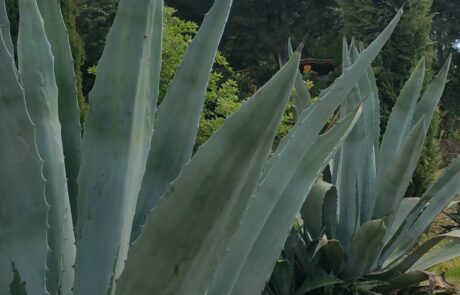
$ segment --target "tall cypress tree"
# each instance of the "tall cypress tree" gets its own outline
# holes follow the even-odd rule
[[[374,64],[376,72],[382,109],[382,130],[384,130],[388,116],[405,82],[409,77],[417,62],[422,56],[426,56],[427,68],[430,69],[433,62],[433,50],[430,36],[433,17],[431,10],[433,0],[409,0],[405,5],[402,19],[391,38],[382,51]],[[405,0],[338,0],[338,10],[344,35],[349,37],[353,36],[367,44],[376,37],[382,29],[391,19],[399,8],[404,5]],[[423,152],[408,192],[408,196],[420,196],[430,184],[440,164],[439,144],[437,139],[439,124],[439,114],[437,113],[434,117],[427,136]],[[427,80],[432,79],[429,74]]]

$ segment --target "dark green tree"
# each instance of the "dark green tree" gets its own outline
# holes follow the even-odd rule
[[[79,0],[61,0],[61,10],[63,14],[64,20],[68,31],[70,43],[73,56],[75,73],[77,80],[77,84],[78,98],[79,104],[81,111],[82,122],[86,116],[88,111],[88,107],[83,93],[83,76],[82,71],[86,57],[85,52],[83,41],[77,30],[76,21],[76,17]]]
[[[96,66],[104,47],[106,36],[113,22],[117,7],[118,0],[81,0],[76,4],[78,4],[76,17],[77,29],[84,42],[86,58],[83,64],[82,70],[83,80],[82,86],[83,92],[86,97],[91,89],[95,78],[94,73],[90,71]]]
[[[431,12],[432,0],[384,0],[380,1],[368,0],[337,0],[343,33],[349,37],[353,36],[367,44],[376,37],[381,30],[391,19],[399,8],[405,3],[403,18],[390,39],[375,62],[376,73],[382,110],[382,128],[384,129],[388,116],[400,91],[415,65],[422,56],[426,57],[428,70],[432,66],[434,54],[430,37],[432,26],[433,15]],[[407,193],[408,196],[420,196],[426,189],[433,179],[435,173],[439,168],[441,158],[439,150],[439,144],[437,139],[439,124],[439,115],[436,115],[433,119],[425,144],[420,161],[413,178],[413,182]]]

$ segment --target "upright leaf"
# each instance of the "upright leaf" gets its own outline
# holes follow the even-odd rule
[[[308,231],[311,235],[313,239],[320,238],[323,228],[323,218],[322,214],[323,206],[327,193],[332,189],[332,185],[321,180],[320,180],[313,185],[300,211],[301,216]],[[319,148],[317,145],[315,148]]]
[[[413,128],[408,135],[402,146],[393,158],[393,160],[389,163],[388,168],[382,176],[378,178],[375,188],[376,204],[374,211],[374,219],[385,218],[386,225],[390,228],[394,218],[394,215],[398,208],[401,202],[405,192],[409,184],[414,170],[416,166],[422,149],[425,136],[425,118],[423,117]]]
[[[358,279],[367,272],[374,262],[375,259],[380,251],[386,231],[385,222],[381,219],[377,219],[368,222],[362,225],[357,231],[353,237],[350,245],[350,249],[348,253],[345,268],[342,275],[348,280]]]
[[[430,84],[420,100],[417,104],[415,112],[412,119],[411,126],[414,126],[425,115],[427,122],[430,122],[441,97],[445,86],[450,65],[452,58],[451,54],[441,69]],[[429,127],[429,123],[425,128],[427,133]]]
[[[378,167],[378,176],[383,178],[383,175],[390,163],[394,158],[396,153],[402,145],[404,140],[411,128],[410,124],[420,95],[424,80],[425,66],[425,59],[422,58],[406,83],[401,92],[392,110],[383,138],[379,157],[381,161]]]
[[[231,294],[256,294],[260,293],[274,266],[276,260],[288,235],[294,219],[305,200],[311,187],[332,156],[336,152],[360,117],[362,109],[360,107],[356,112],[349,115],[328,132],[318,137],[301,159],[297,159],[298,165],[287,186],[278,196],[274,190],[272,194],[260,194],[256,192],[242,220],[241,225],[232,242],[229,246],[229,253],[225,261],[217,271],[216,277],[224,287],[226,282],[230,282],[235,272],[237,276],[237,280],[231,289]],[[286,162],[290,162],[290,158],[296,157],[296,153],[290,153],[287,148],[283,155],[279,155],[281,161],[284,156]],[[217,292],[211,293],[211,288],[208,294],[227,294],[227,289],[213,288]],[[273,183],[283,183],[285,179],[281,175],[287,172],[279,169],[279,181]],[[295,136],[302,138],[302,133],[298,132]],[[306,146],[305,141],[309,139],[304,137],[304,144],[299,147]],[[292,145],[296,144],[293,137]],[[241,271],[236,271],[239,267]]]
[[[304,80],[300,71],[299,71],[296,77],[296,79],[294,83],[295,90],[296,92],[294,96],[294,100],[296,113],[297,118],[301,118],[301,115],[304,110],[311,105],[311,96],[307,88]],[[293,50],[292,45],[290,40],[289,38],[288,46],[288,50],[290,55],[294,54],[293,53]]]
[[[13,271],[16,270],[22,281],[27,283],[25,287],[28,294],[47,294],[45,283],[46,269],[46,259],[48,251],[47,238],[47,217],[48,207],[44,197],[45,181],[42,175],[42,162],[36,147],[34,126],[27,112],[23,90],[18,81],[14,60],[0,33],[0,60],[2,65],[0,69],[0,137],[0,191],[0,294],[9,294],[10,285],[13,281]]]
[[[147,166],[137,204],[133,226],[132,241],[139,235],[147,214],[156,204],[165,191],[166,185],[175,179],[184,165],[190,159],[195,141],[202,109],[205,99],[208,81],[220,40],[231,8],[232,0],[217,0],[212,8],[206,16],[196,36],[190,45],[185,57],[169,87],[165,97],[158,111],[155,121],[155,129],[152,140]]]
[[[171,183],[166,193],[149,216],[141,236],[131,247],[125,271],[120,279],[118,294],[189,294],[190,290],[198,294],[204,294],[216,268],[226,251],[227,245],[239,224],[241,215],[254,188],[269,151],[286,104],[296,75],[300,54],[296,53],[286,65],[263,87],[235,113],[227,119],[220,129],[200,148],[190,162],[183,169],[176,180]]]
[[[54,60],[41,17],[36,1],[26,0],[19,0],[20,17],[18,39],[18,67],[29,113],[36,127],[36,138],[38,151],[44,161],[43,174],[47,181],[45,191],[46,200],[50,205],[48,220],[50,227],[48,234],[48,240],[51,251],[47,260],[47,288],[52,293],[71,294],[74,279],[75,243],[72,218],[70,207],[65,167],[60,123],[58,113],[58,92],[54,70]]]
[[[10,30],[10,23],[8,18],[5,0],[0,0],[0,34],[2,35],[3,41],[9,54],[12,56],[14,55],[14,49],[11,37]]]
[[[135,5],[129,0],[119,1],[117,16],[107,38],[106,47],[98,65],[98,72],[93,90],[90,94],[90,110],[82,143],[81,168],[78,182],[79,186],[77,237],[76,279],[74,290],[75,294],[107,294],[109,288],[114,291],[112,281],[120,275],[127,254],[135,209],[150,146],[150,141],[153,131],[153,118],[156,108],[161,58],[162,18],[163,0],[138,0]]]
[[[411,249],[421,235],[431,223],[434,219],[451,201],[460,191],[460,157],[456,157],[446,169],[443,175],[436,181],[432,184],[409,214],[402,226],[402,229],[398,230],[398,234],[388,246],[384,250],[384,254],[388,257],[388,262],[394,261]]]
[[[405,272],[410,269],[415,270],[425,270],[432,266],[447,260],[460,256],[460,252],[457,252],[453,255],[448,252],[453,249],[460,249],[460,230],[456,230],[445,234],[433,237],[418,247],[395,267],[391,270],[398,272]],[[452,240],[445,244],[441,245],[432,251],[430,250],[445,239],[449,239]]]
[[[74,71],[74,65],[68,35],[59,5],[59,1],[41,0],[37,0],[40,12],[43,19],[46,35],[50,43],[52,53],[54,57],[54,67],[58,92],[58,106],[59,118],[61,125],[61,135],[63,144],[65,165],[69,195],[70,199],[75,203],[78,191],[77,181],[80,165],[80,146],[81,136],[80,113],[77,96],[76,79]]]

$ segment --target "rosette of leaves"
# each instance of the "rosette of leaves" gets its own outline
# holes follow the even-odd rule
[[[299,75],[300,47],[275,76],[249,99],[192,155],[210,74],[232,2],[228,0],[216,0],[190,45],[166,92],[165,96],[157,109],[162,51],[163,1],[157,0],[121,1],[99,63],[94,87],[89,96],[90,106],[82,139],[71,50],[58,1],[19,0],[20,16],[16,66],[4,0],[0,0],[0,175],[0,294],[59,294],[63,295],[138,294],[178,295],[183,294],[259,294],[275,264],[292,223],[313,183],[362,116],[361,102],[349,107],[350,112],[326,132],[322,131],[335,110],[341,105],[389,38],[400,18],[400,12],[375,41],[357,57],[356,62],[319,99],[317,103],[304,110],[299,109],[298,123],[282,141],[270,159],[269,154],[293,86]],[[70,199],[77,201],[77,227],[73,229]],[[308,97],[304,95],[302,104],[308,105]]]
[[[460,230],[455,230],[433,237],[417,246],[419,238],[434,220],[460,191],[460,158],[453,160],[446,170],[429,188],[421,198],[403,198],[419,158],[430,122],[443,92],[450,63],[450,57],[422,94],[426,62],[422,58],[403,88],[393,109],[381,144],[379,140],[379,108],[378,93],[373,72],[371,68],[363,75],[339,110],[341,116],[347,114],[356,102],[364,99],[364,111],[354,128],[319,180],[313,186],[300,212],[301,218],[286,245],[271,280],[266,289],[267,294],[340,294],[357,293],[368,294],[387,293],[416,284],[425,280],[433,280],[433,276],[426,271],[436,265],[460,255]],[[345,74],[361,55],[359,47],[354,41],[349,45],[344,40],[343,53],[343,68]]]

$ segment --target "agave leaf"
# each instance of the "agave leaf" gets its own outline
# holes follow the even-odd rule
[[[40,12],[44,22],[44,26],[47,38],[50,43],[52,53],[54,57],[54,68],[58,92],[58,108],[59,118],[61,125],[61,134],[63,145],[67,180],[69,195],[71,202],[75,204],[78,191],[77,181],[80,165],[80,146],[81,136],[80,113],[77,96],[76,79],[74,71],[74,66],[69,38],[59,6],[59,1],[37,0]]]
[[[327,263],[333,271],[337,274],[341,272],[344,264],[344,252],[340,243],[338,240],[330,240],[322,247],[321,248],[321,252],[322,256],[326,259]]]
[[[451,54],[441,69],[430,84],[420,100],[417,104],[415,112],[412,119],[411,126],[414,126],[425,115],[427,122],[431,122],[432,117],[438,103],[442,95],[447,79],[447,77],[450,66],[452,55]],[[429,127],[429,123],[425,127],[427,133]]]
[[[383,294],[388,294],[392,291],[409,287],[409,286],[417,284],[428,279],[429,279],[430,274],[425,272],[419,271],[411,272],[400,274],[391,280],[387,281],[388,285],[378,287],[373,290]]]
[[[360,205],[359,211],[360,221],[360,225],[370,220],[372,216],[372,211],[375,204],[375,199],[372,190],[375,184],[376,178],[376,157],[375,153],[379,140],[379,129],[375,127],[379,124],[378,112],[379,113],[378,103],[374,101],[379,99],[374,92],[369,76],[369,71],[373,70],[369,68],[358,83],[359,90],[361,99],[364,100],[364,107],[362,123],[358,122],[356,129],[361,128],[360,134],[365,136],[361,140],[362,148],[361,160],[362,164],[356,176],[357,180]],[[353,62],[360,56],[354,41],[350,49]]]
[[[400,17],[399,12],[380,36],[366,49],[353,66],[348,69],[334,84],[321,100],[311,108],[307,108],[304,112],[309,114],[300,123],[296,125],[288,140],[282,149],[278,149],[271,162],[269,171],[265,175],[254,196],[255,202],[263,202],[265,196],[272,196],[276,200],[288,185],[289,180],[292,176],[293,168],[299,166],[298,159],[303,157],[318,133],[329,117],[337,108],[344,98],[351,90],[368,67],[391,34]],[[255,249],[261,247],[251,247],[255,243],[253,232],[247,233],[248,227],[241,226],[242,231],[238,238],[234,239],[229,247],[231,256],[227,256],[226,261],[231,263],[223,263],[224,267],[222,271],[217,270],[216,278],[220,275],[221,279],[217,279],[212,287],[215,291],[224,294],[230,290],[236,294],[243,289],[247,292],[246,287],[251,287],[255,292],[259,292],[261,287],[267,276],[265,270],[270,271],[274,266],[272,260],[264,259],[265,265],[260,272],[256,273],[257,279],[254,284],[248,284],[248,276],[240,275],[241,282],[234,286],[231,277],[237,275],[245,262],[247,267],[255,265],[245,260],[251,250],[259,260],[260,257]],[[252,205],[253,210],[258,211],[257,214],[246,214],[246,216],[266,216],[251,224],[258,224],[260,229],[261,220],[268,220],[267,212],[274,210],[273,204],[269,203],[261,206]],[[281,228],[280,233],[288,232],[283,221],[273,226]],[[276,242],[270,251],[279,250]],[[242,270],[242,273],[249,273],[254,274],[253,270]],[[280,212],[278,208],[283,208],[282,204],[278,205],[274,212]],[[273,219],[267,228],[277,221]],[[258,208],[267,208],[265,213]],[[289,216],[289,214],[281,214],[280,216]],[[264,237],[271,234],[260,234]],[[309,128],[301,127],[306,124]],[[279,173],[284,173],[280,178]],[[292,218],[286,222],[292,222]],[[254,229],[255,233],[259,229]]]
[[[396,233],[398,229],[400,229],[409,214],[420,200],[420,198],[404,198],[401,203],[396,213],[395,218],[392,225],[385,238],[385,243],[389,241]]]
[[[133,226],[132,241],[138,236],[145,221],[146,215],[156,204],[165,191],[166,185],[176,178],[182,168],[191,156],[198,128],[201,111],[204,104],[209,76],[223,31],[231,8],[232,0],[217,0],[206,16],[195,38],[191,43],[182,63],[178,69],[162,103],[158,110],[155,122],[155,130],[153,136],[145,175],[143,179],[138,201]]]
[[[460,230],[456,230],[448,233],[431,238],[420,246],[416,248],[416,250],[403,260],[395,267],[390,270],[400,272],[405,272],[410,269],[415,270],[425,270],[434,265],[456,257],[460,255],[459,248],[460,250]],[[429,253],[431,249],[444,239],[453,239],[450,243],[442,245],[438,248]],[[457,252],[452,255],[452,248],[457,250]]]
[[[364,148],[365,137],[366,137],[363,118],[360,118],[357,124],[345,141],[340,151],[339,160],[336,167],[337,174],[336,183],[338,193],[340,196],[339,201],[340,211],[337,234],[342,246],[348,250],[349,243],[359,221],[359,215],[360,211],[358,206],[360,195],[358,191],[358,182],[363,172],[362,157],[365,153]],[[353,107],[363,99],[357,84],[355,86],[344,101],[340,108],[340,113],[343,115],[348,114]],[[344,39],[342,54],[343,72],[347,69],[357,60],[358,56],[352,55],[348,48],[346,39]]]
[[[411,268],[413,270],[426,270],[439,264],[452,259],[456,258],[460,256],[460,240],[457,238],[439,246],[439,247],[434,249],[420,258]]]
[[[394,261],[411,249],[421,235],[431,223],[434,219],[450,202],[460,190],[460,157],[456,157],[446,169],[442,176],[430,186],[406,219],[406,223],[403,223],[404,228],[398,231],[399,235],[394,238],[391,243],[384,250],[382,257],[388,257],[386,264],[390,262]]]
[[[298,295],[302,295],[314,290],[317,289],[324,287],[343,283],[344,281],[341,280],[335,277],[331,277],[327,276],[329,277],[323,277],[309,281],[305,281],[301,286],[296,292],[295,294]]]
[[[19,2],[20,17],[18,40],[18,67],[29,113],[36,127],[36,138],[38,151],[44,161],[43,174],[46,180],[45,198],[50,205],[48,220],[50,227],[48,234],[48,240],[51,251],[47,260],[47,290],[54,294],[60,290],[61,294],[70,294],[73,285],[74,275],[73,267],[75,256],[75,243],[73,231],[73,225],[68,192],[60,124],[58,114],[58,91],[54,71],[53,57],[36,1],[23,0]]]
[[[374,152],[376,159],[376,166],[378,166],[379,161],[379,157],[380,149],[379,151],[380,143],[380,108],[378,92],[376,80],[375,75],[373,70],[370,66],[367,72],[372,91],[372,101],[374,105],[372,109],[375,111],[373,115],[373,123],[372,128],[375,135],[374,140]],[[369,132],[370,134],[373,132]]]
[[[419,62],[404,86],[391,112],[387,127],[383,138],[379,156],[381,161],[378,168],[378,177],[383,177],[383,175],[389,165],[394,158],[396,153],[403,143],[404,139],[410,130],[410,124],[415,111],[418,99],[420,95],[424,80],[425,66],[425,60],[423,57]]]
[[[10,55],[13,56],[14,54],[14,49],[11,37],[10,30],[10,24],[7,13],[6,7],[5,0],[0,0],[0,34],[1,34],[7,50]]]
[[[296,93],[294,97],[295,107],[297,118],[301,118],[301,115],[303,111],[311,105],[311,96],[307,88],[306,87],[305,82],[303,79],[301,72],[299,71],[296,77],[294,84],[295,89]],[[288,50],[290,57],[293,53],[293,49],[292,46],[291,41],[289,38],[288,46]]]
[[[263,87],[236,112],[227,119],[219,130],[200,148],[192,159],[184,168],[147,219],[142,235],[131,247],[126,269],[119,282],[119,294],[187,294],[192,290],[198,294],[204,294],[216,268],[226,250],[227,244],[239,224],[241,215],[254,188],[269,151],[286,104],[296,75],[300,54],[296,53],[286,65]]]
[[[386,231],[387,230],[383,219],[376,219],[368,222],[362,225],[357,231],[353,237],[350,245],[350,249],[347,256],[345,267],[342,273],[343,277],[349,280],[357,279],[364,275],[369,269],[369,267],[373,265],[375,257],[378,257]]]
[[[326,193],[321,211],[322,211],[322,226],[323,230],[328,237],[335,237],[338,225],[338,197],[336,188],[334,186]]]
[[[377,179],[375,190],[376,200],[376,205],[374,211],[374,219],[385,218],[386,225],[390,228],[394,219],[394,215],[398,208],[402,200],[416,166],[422,149],[425,136],[425,117],[422,117],[409,133],[406,139],[400,149],[396,154],[383,175]]]
[[[312,128],[312,124],[305,124],[298,128],[285,150],[280,154],[266,178],[256,191],[251,202],[248,207],[242,220],[241,225],[229,246],[229,253],[216,273],[216,279],[209,290],[209,294],[237,294],[244,292],[251,294],[256,294],[262,290],[265,282],[268,278],[292,226],[292,222],[299,211],[313,183],[324,168],[332,155],[339,147],[361,114],[361,107],[356,112],[352,113],[327,133],[318,137],[310,148],[305,150],[299,159],[297,148],[302,150],[310,139],[302,131]],[[291,176],[285,169],[281,168],[283,163],[289,163],[293,167],[297,167]],[[284,189],[278,192],[274,186],[284,184]]]
[[[318,180],[312,187],[300,211],[301,216],[308,231],[314,239],[318,238],[321,236],[323,229],[323,225],[322,221],[323,217],[322,212],[326,196],[332,188],[332,185],[321,180]]]
[[[113,290],[112,281],[120,275],[128,250],[133,217],[150,146],[150,141],[153,131],[153,117],[156,107],[161,50],[161,38],[163,2],[159,0],[138,0],[134,6],[131,1],[123,0],[119,3],[114,23],[108,35],[105,49],[98,66],[98,73],[93,90],[90,94],[90,109],[82,142],[81,166],[78,183],[79,187],[78,210],[76,275],[74,293],[79,294],[107,294],[109,287]]]
[[[36,148],[34,127],[27,110],[23,90],[18,81],[14,60],[0,33],[0,58],[2,65],[0,69],[0,136],[2,140],[0,144],[0,273],[0,294],[9,294],[10,285],[13,281],[13,269],[17,272],[25,283],[28,294],[47,294],[45,285],[46,259],[48,251],[47,236],[48,227],[46,222],[48,209],[44,196],[45,180],[42,175],[42,162]]]
[[[293,266],[291,264],[288,260],[282,260],[277,262],[272,274],[272,281],[273,287],[275,294],[280,295],[292,295],[292,290],[294,286],[293,281],[295,279]]]

